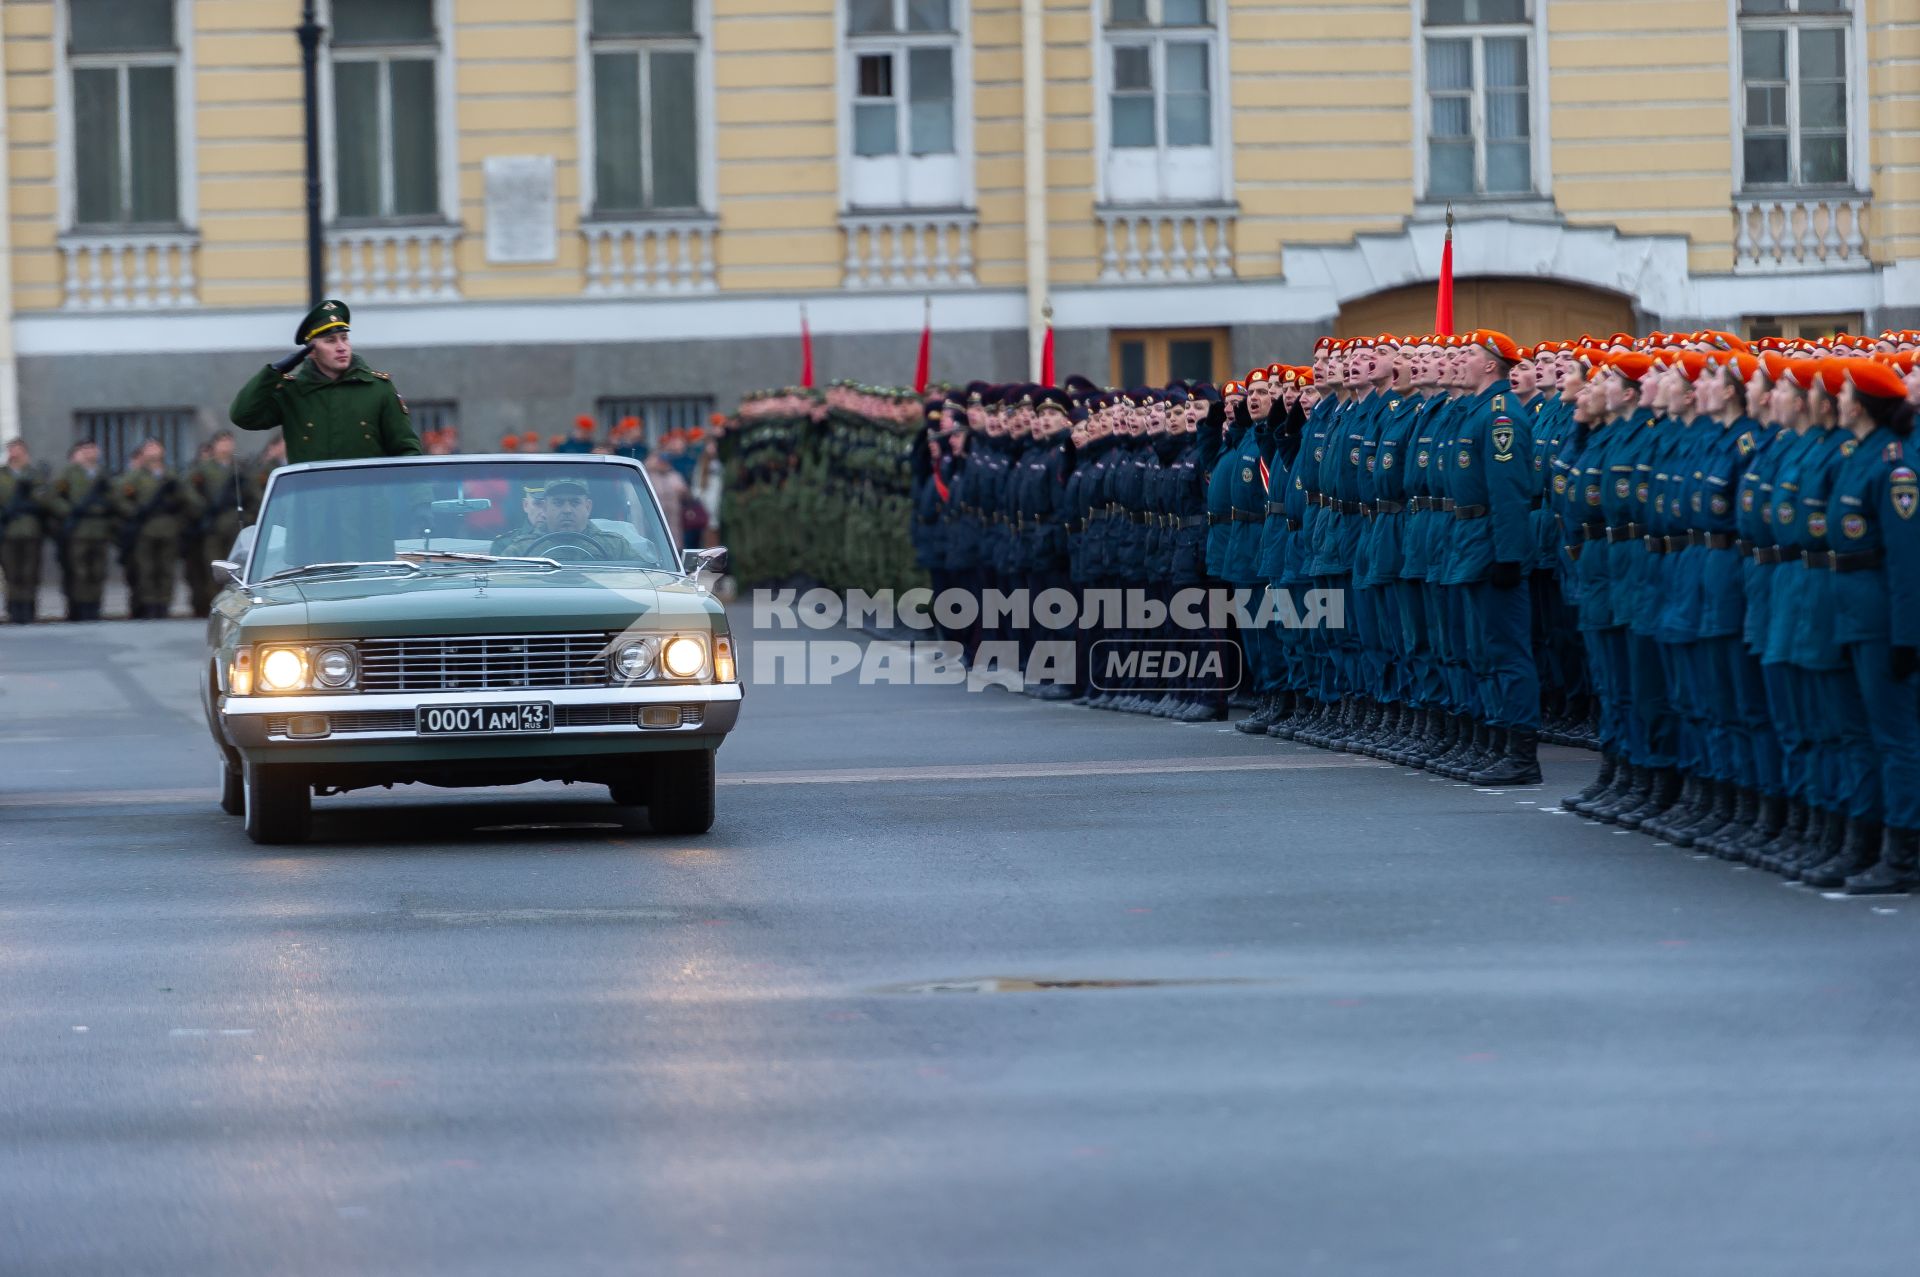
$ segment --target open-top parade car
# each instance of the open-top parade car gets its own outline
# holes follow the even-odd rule
[[[312,796],[406,782],[465,788],[549,780],[605,784],[617,804],[646,807],[656,833],[703,833],[714,819],[714,752],[734,725],[742,695],[724,609],[700,584],[700,571],[724,566],[722,550],[676,552],[644,470],[626,457],[577,455],[392,458],[286,466],[272,475],[256,525],[243,530],[230,559],[214,565],[228,583],[212,606],[202,683],[207,722],[221,757],[222,805],[261,843],[301,842],[310,832]]]

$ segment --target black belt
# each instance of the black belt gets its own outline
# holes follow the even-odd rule
[[[1831,567],[1835,555],[1829,550],[1807,550],[1803,556],[1803,565],[1809,569],[1826,569]]]
[[[1491,509],[1485,505],[1451,505],[1451,512],[1456,520],[1472,520],[1486,517]]]
[[[1611,543],[1622,543],[1637,539],[1644,535],[1643,526],[1636,523],[1629,523],[1624,525],[1610,526],[1606,529],[1607,540]]]
[[[1456,508],[1454,500],[1448,497],[1440,497],[1436,498],[1430,498],[1431,508],[1444,512],[1451,512]]]
[[[1724,532],[1705,532],[1696,530],[1690,534],[1692,545],[1715,549],[1727,549],[1736,547],[1737,540],[1733,534]]]
[[[1833,553],[1829,555],[1829,567],[1832,571],[1841,573],[1873,569],[1882,566],[1886,560],[1883,548],[1868,551],[1849,553]]]
[[[1756,564],[1771,565],[1794,561],[1800,558],[1802,553],[1801,548],[1797,546],[1754,547],[1753,558]]]
[[[1733,546],[1741,557],[1749,558],[1754,557],[1757,547],[1750,541],[1743,539],[1736,539]]]
[[[1570,562],[1577,562],[1581,554],[1584,547],[1582,544],[1569,544],[1562,547]]]
[[[1269,516],[1278,514],[1283,516],[1285,512],[1285,503],[1282,501],[1270,501],[1266,503],[1265,512]]]
[[[1256,523],[1263,522],[1264,514],[1251,513],[1235,508],[1230,513],[1231,520],[1235,522],[1245,522]]]
[[[1198,527],[1205,526],[1207,521],[1205,515],[1195,515],[1193,516],[1188,516],[1180,520],[1179,526],[1184,527]]]
[[[1643,547],[1651,554],[1663,554],[1677,548],[1670,543],[1675,539],[1660,536],[1646,536],[1642,539]]]
[[[1363,503],[1354,501],[1334,500],[1328,504],[1342,514],[1351,515],[1357,515],[1366,512]]]
[[[1287,517],[1285,521],[1289,531],[1299,531],[1302,527],[1302,521],[1298,519]]]
[[[1374,510],[1379,514],[1399,514],[1405,509],[1405,503],[1398,501],[1383,501],[1375,502]]]
[[[1608,531],[1607,525],[1600,521],[1589,521],[1579,525],[1583,541],[1591,541],[1605,539]]]
[[[1407,508],[1409,512],[1423,512],[1431,508],[1432,499],[1423,495],[1416,495],[1408,499]]]

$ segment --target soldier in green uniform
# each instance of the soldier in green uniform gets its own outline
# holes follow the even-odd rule
[[[50,488],[44,468],[34,465],[24,441],[16,438],[7,443],[5,466],[0,468],[0,573],[4,573],[8,616],[14,624],[30,624],[35,618],[42,559],[48,527]]]
[[[52,499],[55,509],[55,534],[58,541],[68,621],[98,621],[109,567],[109,552],[114,540],[116,504],[112,477],[102,468],[99,445],[91,440],[83,440],[70,448],[67,466],[52,480]]]
[[[328,300],[311,310],[296,329],[297,351],[257,372],[235,397],[229,411],[233,424],[248,431],[281,428],[289,463],[369,457],[419,455],[422,450],[405,405],[387,373],[372,370],[352,349],[349,308],[342,301]]]
[[[591,522],[592,501],[586,484],[581,480],[563,477],[546,483],[539,502],[544,519],[545,527],[527,526],[502,535],[493,542],[490,552],[502,555],[523,555],[544,537],[566,533],[576,540],[592,544],[600,549],[602,558],[619,561],[632,560],[635,551],[623,538],[595,527]]]
[[[193,613],[199,617],[206,617],[217,589],[211,574],[211,562],[226,557],[241,527],[249,520],[246,514],[247,488],[246,476],[234,459],[234,438],[225,430],[217,432],[208,442],[205,455],[186,475],[186,484],[202,507],[182,546]]]
[[[200,500],[167,468],[163,445],[156,439],[148,439],[136,450],[127,473],[120,478],[117,492],[122,523],[120,541],[123,563],[128,577],[130,615],[135,619],[163,619],[169,614],[178,574],[181,534],[200,515]]]

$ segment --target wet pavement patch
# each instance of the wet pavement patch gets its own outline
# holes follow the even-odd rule
[[[1057,991],[1097,991],[1162,988],[1244,986],[1269,983],[1273,981],[1233,978],[1202,978],[1044,979],[1001,977],[978,978],[921,982],[880,987],[876,992],[898,994],[1017,993]]]

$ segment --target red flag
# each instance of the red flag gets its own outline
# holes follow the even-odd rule
[[[931,329],[930,325],[931,303],[930,297],[925,300],[923,319],[923,329],[920,339],[914,382],[915,394],[924,396],[929,381]]]
[[[1040,384],[1049,388],[1056,385],[1055,354],[1055,340],[1054,331],[1049,320],[1044,336],[1041,355]]]
[[[800,385],[804,388],[813,388],[814,382],[813,347],[805,309],[802,305],[801,310],[801,346],[802,364]]]
[[[1453,216],[1449,207],[1446,217],[1447,228],[1440,269],[1436,309],[1435,332],[1440,335],[1452,335],[1454,331],[1454,296],[1452,231],[1453,225]]]

